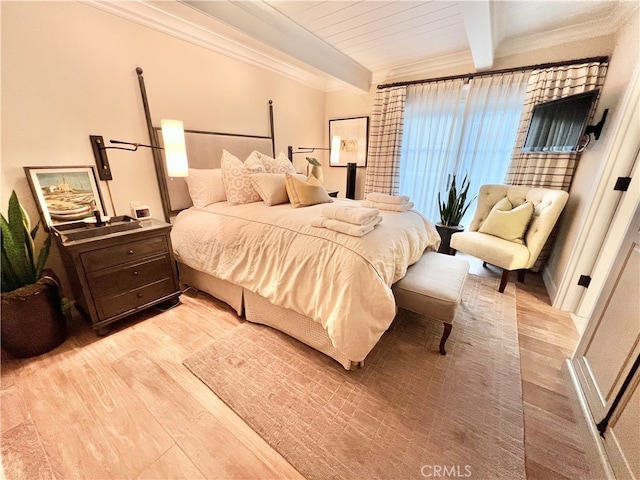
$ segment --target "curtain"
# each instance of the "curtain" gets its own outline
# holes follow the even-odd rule
[[[518,135],[504,182],[508,184],[521,185],[562,189],[568,191],[570,187],[580,153],[576,152],[537,154],[539,153],[522,153],[521,149],[524,143],[533,108],[536,104],[599,88],[603,85],[607,70],[607,63],[592,62],[580,64],[534,70],[530,77],[518,130]]]
[[[401,143],[403,134],[403,125],[407,86],[402,86],[377,90],[375,97],[370,129],[368,154],[364,193],[377,192],[394,195],[398,193],[398,186]]]
[[[411,196],[418,210],[433,221],[439,221],[437,194],[446,190],[452,174],[456,174],[458,185],[466,175],[470,182],[470,200],[482,185],[488,183],[502,183],[515,140],[527,83],[530,72],[520,71],[473,78],[467,84],[464,78],[425,83],[408,87],[405,114],[405,121],[400,172],[400,193]],[[468,224],[475,210],[475,201],[463,219],[463,225]]]

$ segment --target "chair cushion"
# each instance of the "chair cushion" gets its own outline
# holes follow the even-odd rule
[[[416,313],[447,323],[452,323],[461,298],[463,286],[469,270],[469,263],[464,259],[433,252],[426,252],[418,262],[408,268],[406,275],[391,287],[398,306]]]
[[[530,262],[530,255],[527,246],[513,242],[488,234],[477,232],[460,232],[454,234],[451,238],[451,247],[455,249],[481,259],[489,263],[508,270],[512,270],[531,267]]]
[[[531,202],[526,202],[519,206],[514,208],[508,198],[504,198],[493,207],[486,219],[481,225],[478,231],[484,233],[499,237],[503,239],[521,244],[524,243],[523,238],[533,215],[534,207]]]

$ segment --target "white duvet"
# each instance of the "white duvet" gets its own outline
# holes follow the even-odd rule
[[[173,246],[178,261],[196,269],[251,290],[275,304],[292,310],[321,323],[337,349],[356,362],[364,359],[394,319],[396,308],[390,286],[405,275],[408,266],[416,262],[426,249],[437,249],[440,239],[433,225],[416,211],[401,212],[381,212],[383,220],[373,231],[361,237],[355,237],[323,228],[311,227],[310,220],[320,215],[324,204],[296,209],[287,204],[268,207],[262,202],[233,206],[221,202],[207,206],[204,210],[188,209],[177,215],[171,234]],[[352,200],[335,199],[346,205],[360,205]]]

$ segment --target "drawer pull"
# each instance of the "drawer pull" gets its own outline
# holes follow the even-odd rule
[[[136,276],[138,275],[138,271],[133,271],[133,275]]]
[[[137,298],[142,298],[144,296],[142,292],[138,292],[137,294]]]
[[[129,250],[128,253],[129,255],[133,255],[134,253],[134,251],[133,250]]]

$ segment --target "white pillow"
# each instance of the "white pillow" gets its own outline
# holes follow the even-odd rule
[[[267,173],[288,173],[295,174],[296,172],[291,161],[288,158],[282,151],[274,158],[257,151],[253,151],[251,155],[255,155],[261,161],[264,166]]]
[[[226,200],[226,196],[224,184],[222,178],[222,173],[221,169],[199,169],[189,168],[189,176],[185,178],[189,193],[192,200],[193,204],[196,209],[201,209],[210,204]]]
[[[230,205],[237,205],[260,201],[261,198],[252,185],[250,178],[251,173],[265,173],[265,169],[261,162],[254,156],[250,155],[244,163],[236,157],[227,151],[223,150],[221,165],[222,174],[227,200]]]
[[[289,203],[289,199],[286,188],[286,181],[285,174],[281,173],[259,173],[250,175],[251,181],[254,188],[267,206],[271,206],[280,204]],[[301,174],[296,174],[295,176],[304,181],[306,180],[306,176]]]

